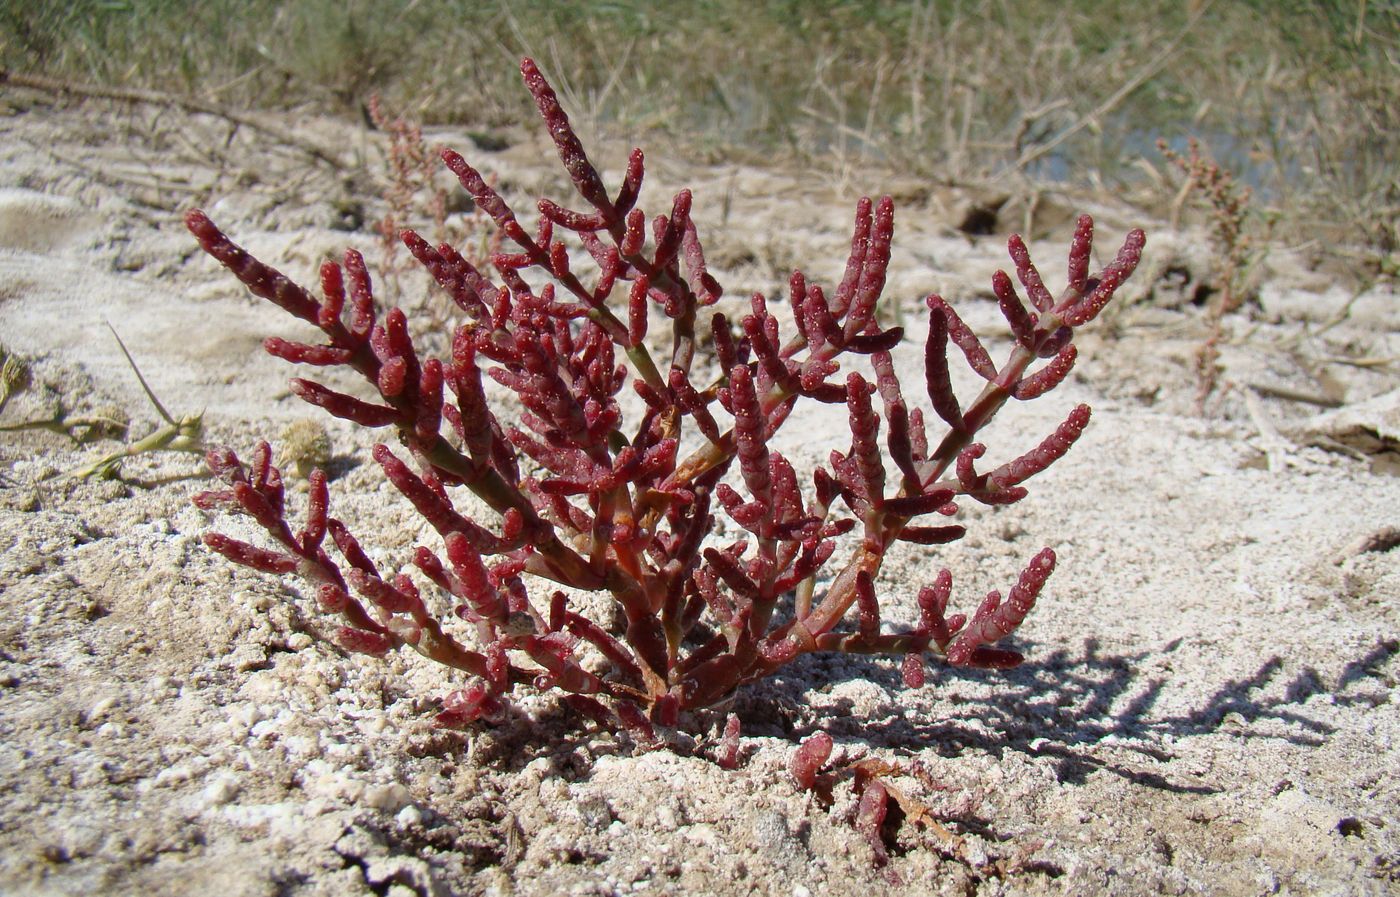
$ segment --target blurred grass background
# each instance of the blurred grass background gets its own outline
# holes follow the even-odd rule
[[[668,150],[699,160],[784,155],[806,165],[882,164],[941,182],[1033,177],[1124,192],[1167,188],[1157,138],[1179,148],[1192,135],[1248,185],[1283,233],[1299,241],[1345,241],[1388,256],[1396,250],[1400,192],[1400,0],[926,0],[696,0],[646,3],[617,0],[520,0],[513,2],[330,0],[0,0],[0,64],[13,71],[105,85],[154,88],[238,107],[314,107],[358,116],[371,93],[418,121],[487,129],[526,120],[531,113],[515,67],[521,54],[534,55],[559,90],[570,114],[593,133],[666,141]]]

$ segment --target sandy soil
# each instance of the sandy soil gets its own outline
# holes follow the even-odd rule
[[[1042,544],[1056,548],[1062,565],[1017,640],[1029,662],[1006,675],[934,671],[923,690],[905,691],[893,661],[811,656],[739,697],[743,765],[731,773],[708,760],[711,731],[689,751],[640,751],[627,737],[581,729],[549,699],[525,699],[507,724],[461,734],[433,729],[431,716],[452,677],[417,657],[348,657],[321,639],[324,623],[292,584],[231,567],[198,542],[204,530],[245,531],[190,506],[202,467],[193,455],[151,454],[126,461],[120,480],[77,480],[64,474],[122,445],[106,438],[79,445],[47,429],[0,433],[0,893],[294,895],[811,894],[1379,894],[1400,892],[1400,624],[1400,389],[1400,310],[1392,285],[1360,290],[1301,251],[1275,246],[1261,267],[1260,302],[1226,321],[1221,389],[1198,415],[1192,359],[1206,332],[1194,299],[1213,271],[1199,233],[1175,233],[1124,208],[1044,193],[1033,217],[1019,197],[1002,210],[1012,226],[1028,220],[1043,270],[1058,275],[1072,209],[1096,213],[1105,250],[1136,222],[1149,227],[1149,257],[1121,306],[1082,339],[1079,369],[1058,394],[1006,412],[988,440],[999,459],[1032,445],[1079,400],[1096,409],[1082,442],[1010,510],[968,509],[965,542],[891,557],[880,584],[891,619],[913,619],[916,588],[950,566],[962,604],[1008,582]],[[306,283],[321,258],[350,244],[377,260],[379,137],[346,123],[289,117],[279,122],[345,155],[340,171],[214,118],[0,92],[0,340],[32,364],[32,385],[4,408],[0,423],[126,411],[133,440],[160,425],[105,325],[116,327],[160,398],[175,416],[203,411],[207,440],[244,450],[314,412],[287,393],[288,367],[260,352],[261,336],[302,332],[280,312],[260,304],[193,246],[178,213],[198,203],[243,244]],[[912,337],[898,352],[909,392],[921,381],[922,295],[941,290],[983,335],[1005,342],[987,278],[1003,262],[1004,235],[971,240],[952,229],[969,197],[894,177],[717,166],[686,173],[653,155],[648,208],[669,206],[666,190],[693,185],[702,235],[730,296],[778,288],[793,263],[828,283],[838,274],[857,193],[894,191],[901,205],[890,289]],[[797,740],[821,728],[834,736],[843,762],[867,756],[907,765],[898,785],[930,806],[945,830],[891,819],[887,868],[853,829],[851,782],[837,784],[830,807],[795,788],[784,769]],[[334,505],[386,562],[402,562],[424,526],[364,458],[373,436],[330,421]],[[522,131],[508,150],[469,152],[516,199],[565,194],[552,158]],[[845,440],[844,410],[820,407],[782,432],[781,446],[803,469]],[[399,292],[405,303],[429,304],[410,277]],[[432,135],[470,151],[465,133]]]

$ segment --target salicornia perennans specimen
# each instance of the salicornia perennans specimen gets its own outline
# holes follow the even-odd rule
[[[344,618],[338,641],[348,649],[378,655],[405,646],[471,676],[466,686],[448,695],[439,719],[449,726],[495,715],[516,686],[559,689],[587,716],[651,736],[653,725],[674,726],[681,711],[713,706],[807,652],[837,651],[901,655],[905,683],[920,686],[927,654],[957,665],[1009,668],[1022,656],[996,644],[1022,622],[1056,563],[1049,548],[1035,555],[1007,596],[992,591],[970,617],[947,613],[952,578],[946,569],[918,594],[918,624],[901,630],[882,621],[876,586],[883,556],[899,540],[927,545],[956,541],[964,528],[926,518],[955,515],[959,498],[1004,505],[1025,497],[1023,482],[1065,454],[1090,418],[1083,405],[1032,450],[987,472],[976,468],[986,448],[974,438],[1009,399],[1030,400],[1059,385],[1075,362],[1073,331],[1096,316],[1138,263],[1145,237],[1133,230],[1110,265],[1090,277],[1092,222],[1081,217],[1070,247],[1068,285],[1058,298],[1047,288],[1020,238],[1010,240],[1010,254],[1029,307],[1003,272],[992,284],[1016,340],[1000,366],[948,304],[932,295],[924,379],[930,407],[946,430],[931,442],[923,409],[907,404],[890,355],[903,331],[880,329],[875,315],[890,258],[893,202],[860,200],[844,276],[832,290],[794,272],[786,294],[793,326],[786,327],[757,293],[737,329],[722,314],[704,315],[722,293],[708,270],[686,190],[676,195],[669,213],[649,219],[636,207],[644,171],[642,151],[633,150],[617,192],[609,193],[535,63],[525,59],[521,72],[585,208],[575,210],[542,198],[533,235],[497,191],[458,154],[445,150],[442,159],[514,248],[493,257],[494,274],[479,270],[449,245],[432,246],[410,230],[401,239],[463,313],[446,358],[425,357],[414,347],[403,311],[376,309],[368,272],[358,252],[321,268],[320,300],[236,246],[199,210],[186,221],[203,248],[256,293],[322,330],[323,345],[267,339],[269,353],[295,363],[352,368],[375,388],[379,401],[360,400],[304,378],[291,381],[298,396],[362,427],[393,428],[402,451],[378,444],[372,454],[390,480],[442,537],[442,549],[416,548],[417,577],[378,569],[343,522],[330,516],[326,476],[313,472],[305,524],[295,532],[287,521],[281,477],[265,444],[246,467],[227,449],[209,453],[209,463],[228,488],[200,495],[199,504],[251,514],[277,544],[270,550],[211,533],[206,544],[237,563],[315,583],[322,608]],[[812,473],[808,489],[771,439],[797,407],[814,402],[846,405],[851,442]],[[564,591],[531,598],[525,575],[576,590],[608,592],[621,608],[622,623],[613,629],[572,609]],[[955,396],[947,364],[951,342],[987,384],[965,405]],[[523,410],[504,420],[487,404],[483,374],[514,393]],[[465,486],[497,512],[493,521],[469,520],[454,507],[453,491]],[[454,597],[459,624],[451,627],[429,611],[422,580]],[[749,537],[723,546],[710,539],[716,512],[730,517]],[[868,356],[874,382],[854,371],[838,376],[843,358]],[[640,397],[638,419],[625,422],[618,393],[630,389]],[[654,310],[670,324],[669,344],[647,339]],[[712,341],[715,374],[706,377],[699,346]],[[833,557],[841,536],[852,531],[850,554],[838,566]],[[531,268],[548,282],[535,288],[521,274]],[[587,253],[586,272],[567,247]]]

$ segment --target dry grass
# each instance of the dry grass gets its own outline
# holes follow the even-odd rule
[[[553,78],[585,136],[665,139],[694,158],[716,158],[739,151],[786,152],[809,164],[847,170],[876,160],[930,179],[1070,180],[1119,190],[1142,181],[1159,137],[1180,149],[1190,135],[1255,189],[1256,202],[1284,213],[1297,237],[1361,245],[1374,266],[1394,261],[1400,205],[1400,6],[1393,2],[1138,0],[1134,2],[967,0],[928,2],[710,0],[706,3],[532,0],[494,5],[445,0],[386,5],[366,0],[207,0],[84,0],[63,4],[0,1],[0,62],[11,69],[107,84],[157,86],[236,106],[314,104],[358,116],[373,92],[412,120],[490,128],[525,118],[512,63],[524,52],[537,58]]]

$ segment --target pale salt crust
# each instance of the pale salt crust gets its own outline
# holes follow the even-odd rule
[[[1043,544],[1056,549],[1062,564],[1017,640],[1029,662],[1010,674],[932,672],[922,691],[903,690],[896,661],[813,656],[741,695],[743,765],[727,773],[702,756],[638,752],[627,738],[574,730],[549,699],[525,699],[509,725],[460,735],[432,729],[433,703],[454,680],[418,657],[346,658],[318,638],[324,624],[291,585],[228,566],[197,541],[211,523],[189,504],[199,466],[191,456],[145,456],[124,465],[127,482],[71,482],[60,475],[115,445],[78,446],[45,431],[0,434],[0,894],[772,894],[1384,894],[1400,881],[1397,713],[1400,486],[1394,475],[1400,418],[1393,364],[1355,364],[1400,356],[1400,305],[1387,285],[1355,293],[1282,248],[1270,253],[1259,307],[1226,323],[1224,394],[1198,417],[1192,359],[1204,332],[1190,292],[1211,274],[1199,234],[1172,234],[1122,208],[1092,204],[1106,254],[1133,223],[1149,230],[1148,256],[1122,307],[1083,335],[1078,371],[1050,398],[1008,409],[986,440],[1001,460],[1033,444],[1080,400],[1096,408],[1085,438],[1012,509],[967,508],[970,537],[957,545],[891,556],[880,581],[889,619],[912,621],[916,589],[948,565],[963,607],[1002,587]],[[253,299],[195,248],[178,214],[198,202],[237,240],[306,283],[323,256],[351,244],[377,259],[374,235],[333,229],[357,211],[337,202],[339,179],[377,170],[374,137],[332,120],[286,121],[366,166],[336,173],[205,119],[17,94],[4,96],[0,146],[0,340],[33,361],[34,387],[6,407],[0,423],[115,404],[131,412],[136,435],[158,424],[104,324],[116,326],[162,400],[176,415],[205,409],[210,439],[244,450],[312,411],[286,392],[287,366],[260,353],[261,336],[305,334],[293,320]],[[986,285],[992,268],[1006,265],[1003,238],[967,239],[950,231],[960,194],[872,173],[867,180],[719,165],[687,173],[653,150],[647,208],[670,207],[666,191],[691,185],[712,265],[737,306],[751,289],[776,293],[793,263],[829,284],[839,273],[858,191],[899,190],[891,299],[911,333],[896,355],[909,398],[922,384],[923,294],[939,289],[981,334],[1005,334]],[[836,738],[838,757],[921,763],[928,780],[895,779],[961,839],[955,844],[906,821],[891,830],[891,865],[881,870],[853,828],[849,782],[829,809],[793,787],[784,767],[796,740],[820,727]],[[374,436],[331,422],[336,455],[333,507],[383,560],[400,561],[429,533],[365,458]],[[507,153],[469,153],[523,209],[536,194],[567,198],[549,151],[521,132]],[[792,421],[777,442],[802,472],[847,441],[843,408],[822,407]],[[1031,245],[1051,287],[1060,282],[1069,229],[1053,217]],[[1285,391],[1341,397],[1336,412],[1277,397]],[[467,151],[465,134],[432,135]]]

